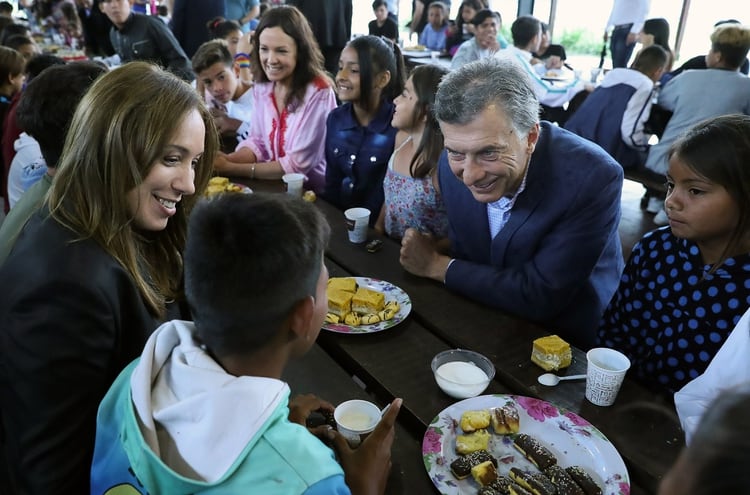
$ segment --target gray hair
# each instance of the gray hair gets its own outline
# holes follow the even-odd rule
[[[438,121],[450,124],[463,125],[473,120],[488,107],[495,106],[504,111],[516,131],[521,135],[528,133],[539,121],[540,108],[529,77],[521,66],[512,60],[492,57],[469,63],[451,72],[442,79],[435,97],[434,114]]]

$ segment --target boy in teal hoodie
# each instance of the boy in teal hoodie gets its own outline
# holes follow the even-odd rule
[[[357,450],[351,450],[342,436],[333,430],[317,430],[332,441],[342,464],[337,462],[332,451],[303,425],[313,410],[333,411],[333,405],[309,395],[289,403],[290,388],[280,378],[288,360],[304,355],[314,343],[327,313],[327,270],[322,259],[330,228],[317,208],[301,200],[278,194],[225,194],[200,204],[191,215],[185,256],[185,292],[195,322],[173,320],[160,326],[148,341],[141,357],[122,372],[100,405],[91,482],[91,494],[318,494],[382,494],[388,472],[395,419],[402,401],[396,399],[375,430]],[[290,422],[290,406],[300,424]]]

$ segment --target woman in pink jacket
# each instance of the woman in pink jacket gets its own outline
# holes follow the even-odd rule
[[[253,90],[255,104],[248,137],[240,142],[235,152],[217,157],[215,164],[216,171],[225,175],[274,180],[280,179],[285,173],[297,172],[307,176],[305,188],[320,192],[325,183],[325,157],[324,150],[327,115],[336,105],[332,82],[323,69],[323,58],[307,21],[296,7],[285,6],[267,10],[255,32],[250,63],[255,83]],[[240,66],[247,63],[247,55],[239,52],[235,57]]]

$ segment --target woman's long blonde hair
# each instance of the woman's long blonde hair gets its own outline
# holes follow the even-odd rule
[[[187,231],[187,217],[207,185],[213,170],[213,161],[218,145],[218,135],[211,116],[195,90],[174,75],[146,62],[131,62],[104,75],[95,82],[79,104],[71,123],[48,202],[52,217],[78,235],[81,240],[91,238],[123,266],[132,277],[152,314],[164,317],[166,302],[182,297],[182,257]],[[137,232],[125,195],[143,181],[155,163],[163,158],[163,153],[182,121],[195,109],[199,112],[205,125],[204,152],[195,169],[195,195],[184,196],[164,230],[157,232]]]

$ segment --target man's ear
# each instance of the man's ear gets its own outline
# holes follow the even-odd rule
[[[295,304],[290,315],[289,322],[291,332],[299,339],[306,340],[309,333],[314,313],[315,301],[313,296],[307,296]]]

